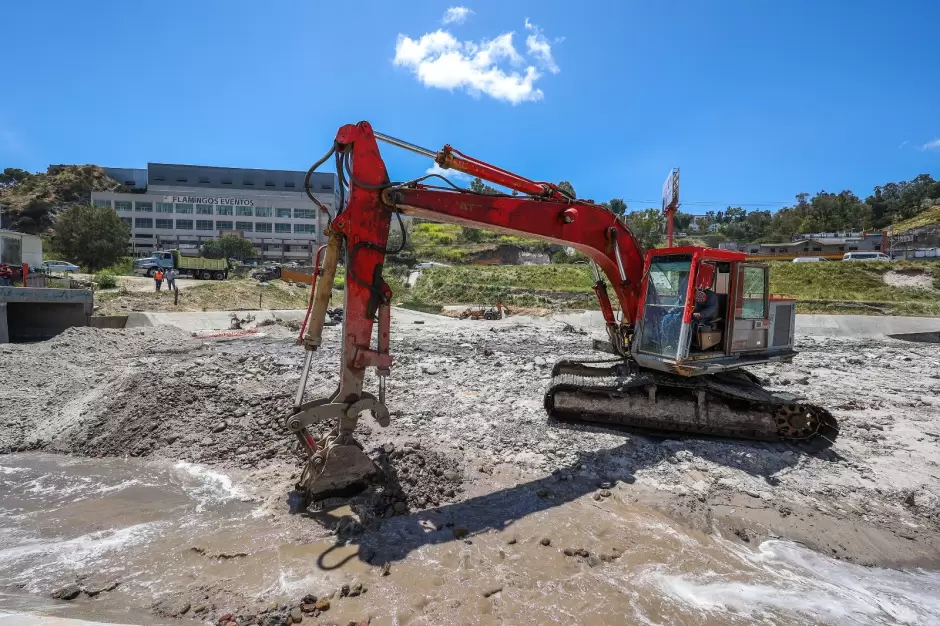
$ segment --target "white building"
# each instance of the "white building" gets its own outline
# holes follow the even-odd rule
[[[119,191],[92,193],[93,205],[112,207],[131,228],[130,246],[133,256],[147,256],[155,249],[196,248],[205,240],[228,234],[236,234],[254,242],[257,252],[256,260],[309,260],[318,245],[326,241],[323,232],[328,220],[304,192],[304,171],[247,169],[150,163],[146,169],[105,168],[107,174],[125,186]],[[334,214],[339,195],[335,173],[314,173],[310,180],[312,194]]]

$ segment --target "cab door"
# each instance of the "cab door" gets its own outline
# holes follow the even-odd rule
[[[758,352],[767,350],[769,329],[769,266],[761,263],[738,263],[733,271],[734,280],[733,291],[734,311],[728,353]]]

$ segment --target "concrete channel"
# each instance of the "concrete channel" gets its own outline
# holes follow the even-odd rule
[[[31,341],[51,338],[66,329],[75,326],[92,326],[93,298],[93,291],[84,289],[73,289],[0,286],[0,343],[7,343],[11,341]]]

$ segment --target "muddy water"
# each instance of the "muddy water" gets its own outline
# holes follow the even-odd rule
[[[369,590],[358,598],[335,598],[327,617],[340,623],[373,617],[372,624],[814,624],[940,624],[940,573],[869,569],[830,559],[788,542],[771,541],[749,550],[720,538],[691,531],[657,513],[622,500],[619,492],[599,502],[586,497],[522,517],[497,530],[453,539],[462,522],[431,511],[387,521],[382,535],[369,538],[370,548],[391,556],[389,575],[359,558],[359,547],[312,540],[303,526],[327,524],[350,511],[341,508],[316,515],[315,519],[270,517],[239,479],[194,465],[114,459],[98,460],[42,455],[0,456],[0,611],[28,611],[129,623],[180,623],[155,617],[148,607],[165,595],[180,593],[221,610],[241,604],[295,598],[359,579]],[[65,603],[49,599],[50,592],[83,576],[86,584],[120,582],[115,590]],[[623,553],[610,563],[564,554],[563,548],[582,548],[593,555]],[[475,511],[470,507],[462,511],[471,527]]]

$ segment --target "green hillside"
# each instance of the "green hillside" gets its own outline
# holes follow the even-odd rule
[[[940,263],[910,261],[886,263],[837,262],[796,264],[780,262],[771,264],[771,292],[796,298],[799,302],[798,311],[804,313],[816,312],[932,316],[940,316]],[[432,305],[467,304],[494,304],[499,300],[508,305],[539,307],[550,309],[596,308],[596,301],[591,288],[593,279],[588,265],[549,265],[545,266],[464,266],[425,270],[414,288],[406,293],[399,291],[401,298]]]

